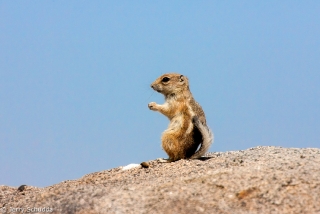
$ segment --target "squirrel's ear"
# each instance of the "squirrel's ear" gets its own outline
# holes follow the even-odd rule
[[[186,78],[182,75],[180,75],[180,82],[183,82],[185,79]]]

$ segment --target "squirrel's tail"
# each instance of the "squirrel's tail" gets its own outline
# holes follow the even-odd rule
[[[197,127],[202,135],[202,137],[203,141],[202,141],[200,149],[193,155],[192,154],[191,159],[194,159],[199,158],[205,154],[208,150],[213,141],[213,137],[214,138],[213,134],[209,128],[201,123],[201,122],[197,116],[194,116],[192,119],[193,124]]]

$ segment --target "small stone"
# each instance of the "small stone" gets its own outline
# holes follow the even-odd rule
[[[123,169],[121,170],[127,170],[139,167],[141,167],[141,165],[139,164],[130,164],[121,168]]]
[[[149,168],[149,166],[150,166],[148,162],[142,162],[140,165],[144,168]]]
[[[18,187],[18,191],[22,192],[26,189],[27,185],[22,185]]]

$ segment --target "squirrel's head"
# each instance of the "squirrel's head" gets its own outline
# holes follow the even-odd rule
[[[151,85],[152,88],[158,92],[166,96],[167,95],[179,93],[183,92],[185,90],[189,90],[189,86],[188,79],[187,77],[180,74],[174,73],[167,73],[169,74],[165,74],[156,79]]]

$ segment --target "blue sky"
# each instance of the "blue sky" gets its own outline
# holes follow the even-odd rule
[[[89,173],[167,156],[161,148],[160,135],[167,127],[168,121],[163,115],[149,110],[147,104],[152,101],[163,103],[162,95],[152,91],[150,84],[163,73],[177,72],[188,76],[194,97],[202,106],[206,114],[208,123],[215,134],[215,141],[209,151],[242,150],[261,145],[306,148],[320,146],[320,38],[320,1],[314,1],[70,1],[39,1],[0,1],[0,157],[1,169],[0,184],[14,186],[24,184],[43,187],[66,180],[79,178]]]

